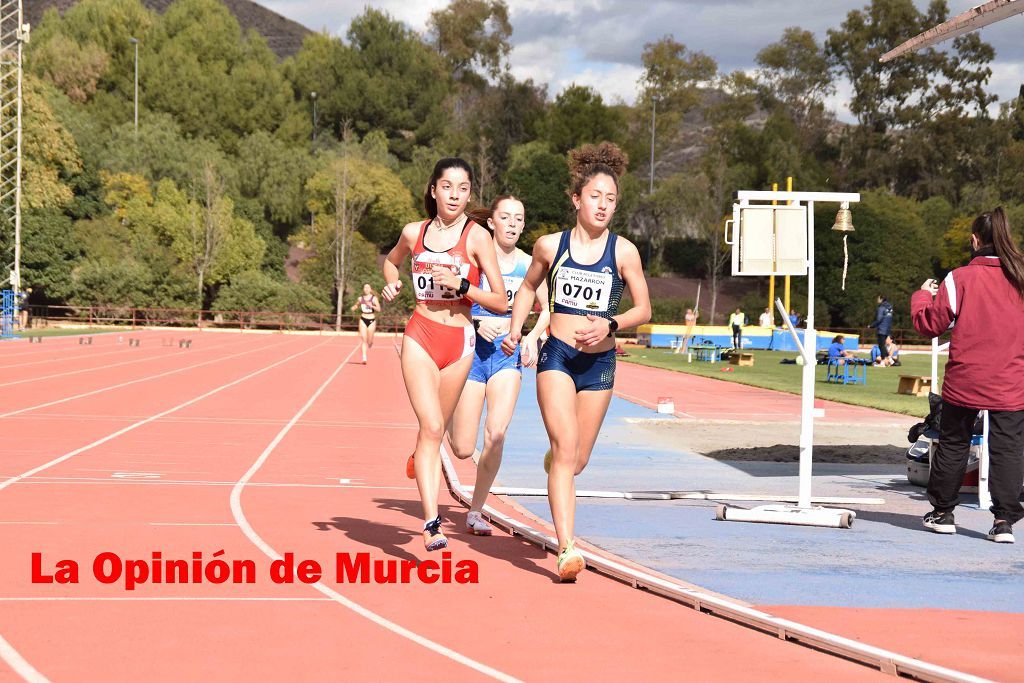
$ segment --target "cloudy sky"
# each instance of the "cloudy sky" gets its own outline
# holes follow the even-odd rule
[[[828,29],[840,25],[849,10],[865,6],[868,0],[646,0],[507,0],[513,26],[511,68],[515,76],[548,84],[551,97],[573,82],[597,87],[609,99],[633,102],[641,70],[640,62],[643,45],[670,33],[689,48],[705,52],[717,60],[722,70],[751,69],[758,50],[779,39],[785,27],[797,26],[814,32],[820,42]],[[341,0],[256,0],[262,4],[310,28],[344,36],[350,21],[368,5],[383,9],[418,32],[424,32],[430,11],[447,5],[449,0],[380,0],[373,2]],[[1002,99],[1014,98],[1024,77],[1024,43],[1018,39],[1024,26],[1023,14],[982,30],[982,36],[995,47],[997,55],[989,88]],[[846,119],[845,100],[850,90],[847,84],[838,82],[833,107]],[[982,0],[947,0],[953,15],[979,4]],[[914,0],[923,10],[928,0]]]

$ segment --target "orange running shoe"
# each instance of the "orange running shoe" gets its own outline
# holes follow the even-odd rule
[[[445,536],[440,531],[441,520],[439,516],[429,522],[425,523],[423,532],[425,547],[428,552],[439,550],[446,548],[448,544]]]
[[[406,476],[410,479],[415,479],[416,477],[415,467],[414,454],[413,454],[408,457],[406,468]]]

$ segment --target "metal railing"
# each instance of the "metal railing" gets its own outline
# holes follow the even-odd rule
[[[134,329],[142,327],[196,327],[218,329],[300,331],[327,333],[335,331],[337,320],[336,314],[295,312],[253,311],[219,311],[165,308],[142,308],[122,306],[29,306],[29,327],[35,328],[70,324],[92,326],[119,326]],[[388,311],[377,315],[379,332],[400,332],[407,322],[408,314]],[[340,329],[344,331],[354,331],[358,329],[359,314],[346,312],[341,316]]]

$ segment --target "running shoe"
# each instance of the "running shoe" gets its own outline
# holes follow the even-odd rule
[[[574,539],[569,541],[567,547],[558,555],[557,566],[560,582],[574,582],[578,574],[586,568],[586,563],[584,558],[580,552],[575,549],[574,543]]]
[[[935,509],[924,516],[923,523],[925,527],[937,533],[944,534],[955,534],[956,530],[953,512],[940,512]]]
[[[406,474],[407,478],[411,479],[415,479],[416,475],[415,468],[414,453],[408,457],[406,468]]]
[[[430,552],[446,548],[448,544],[445,536],[440,531],[441,520],[439,516],[434,519],[424,524],[424,539],[426,550]]]
[[[997,520],[992,528],[987,534],[987,538],[997,543],[1014,543],[1015,541],[1012,531],[1012,525],[1005,521]]]
[[[544,470],[546,473],[550,473],[551,464],[552,464],[553,455],[551,449],[548,449],[544,457]]]
[[[466,524],[467,528],[472,534],[480,536],[488,536],[492,535],[492,529],[488,523],[483,519],[481,513],[476,511],[472,511],[467,514]]]

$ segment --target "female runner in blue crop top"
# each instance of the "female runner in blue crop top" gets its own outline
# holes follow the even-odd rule
[[[578,216],[574,229],[541,237],[534,246],[531,265],[514,302],[509,334],[502,346],[510,354],[520,340],[522,327],[539,286],[547,277],[549,286],[550,336],[542,350],[538,366],[538,400],[551,445],[552,460],[548,480],[548,495],[559,544],[558,573],[561,580],[572,581],[587,565],[574,546],[575,478],[587,464],[612,395],[615,363],[614,331],[647,323],[651,313],[648,291],[638,251],[632,243],[609,232],[618,197],[618,177],[625,169],[627,159],[617,146],[606,142],[570,151],[571,186],[570,195]],[[617,309],[624,285],[628,286],[635,306],[620,315]]]
[[[496,314],[474,303],[472,311],[477,330],[473,365],[453,416],[449,434],[453,454],[463,460],[475,454],[480,422],[485,402],[487,407],[483,448],[479,455],[472,501],[466,522],[467,531],[476,535],[489,536],[493,532],[490,526],[482,517],[482,510],[501,463],[506,432],[513,415],[521,387],[523,366],[530,367],[536,363],[538,356],[538,339],[547,326],[548,314],[544,309],[530,334],[522,340],[521,349],[509,356],[502,352],[501,345],[508,332],[512,305],[531,261],[531,257],[515,246],[525,225],[525,210],[521,201],[510,195],[495,198],[489,209],[469,211],[469,215],[475,222],[491,230],[509,306],[505,313]],[[545,296],[546,289],[539,294]]]

